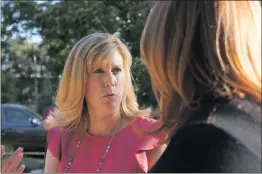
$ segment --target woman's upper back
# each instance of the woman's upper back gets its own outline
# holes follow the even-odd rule
[[[179,130],[176,132],[169,145],[162,157],[150,172],[173,172],[216,172],[216,173],[220,172],[224,173],[229,172],[261,172],[261,107],[260,105],[247,100],[237,100],[237,102],[223,104],[215,110],[214,109],[211,101],[205,105],[205,107],[194,113],[190,120]]]

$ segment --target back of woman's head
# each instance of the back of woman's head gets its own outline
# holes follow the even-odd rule
[[[175,123],[179,125],[183,124],[188,118],[197,101],[208,91],[231,98],[245,96],[261,103],[261,5],[259,1],[162,1],[155,3],[150,13],[142,35],[141,44],[141,51],[142,57],[149,71],[152,81],[154,91],[159,103],[162,121],[164,122],[164,128],[170,127]]]

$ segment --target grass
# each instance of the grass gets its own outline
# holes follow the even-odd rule
[[[44,165],[44,158],[34,158],[32,157],[24,156],[22,160],[21,164],[24,164],[25,166],[25,171],[23,172],[28,173],[32,170],[41,169],[43,169]],[[14,149],[9,145],[5,145],[6,152],[14,152]],[[4,158],[4,160],[8,158],[11,155],[5,155]]]

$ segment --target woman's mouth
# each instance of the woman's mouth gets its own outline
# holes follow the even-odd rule
[[[105,97],[113,97],[117,95],[115,94],[109,94],[105,95]]]

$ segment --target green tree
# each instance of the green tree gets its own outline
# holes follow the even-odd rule
[[[4,103],[12,103],[16,102],[16,86],[16,80],[13,75],[7,72],[2,72],[1,75],[1,102]]]
[[[43,3],[38,3],[34,1],[16,1],[7,3],[4,7],[4,18],[5,28],[4,34],[6,37],[13,35],[9,33],[19,31],[19,25],[23,24],[23,28],[29,31],[34,31],[41,35],[43,39],[43,41],[39,47],[44,49],[46,53],[44,57],[40,55],[42,63],[46,69],[46,73],[53,77],[58,77],[61,73],[68,54],[73,45],[81,38],[91,33],[100,31],[115,34],[123,41],[127,44],[134,58],[132,72],[133,72],[135,87],[139,103],[142,105],[155,105],[156,103],[152,93],[150,79],[144,65],[140,61],[139,43],[142,30],[152,2],[148,1],[133,1],[129,0],[119,1],[112,1],[104,0],[102,1],[56,1],[56,3],[45,2]],[[7,30],[8,26],[12,29]]]
[[[3,79],[1,83],[2,95],[2,102],[11,102],[27,104],[31,103],[34,99],[36,94],[34,92],[34,77],[37,77],[38,71],[40,71],[40,66],[34,62],[34,58],[38,58],[40,53],[38,45],[34,44],[30,44],[26,41],[18,37],[9,40],[4,48],[6,50],[2,54],[2,65],[1,63],[2,77]]]

